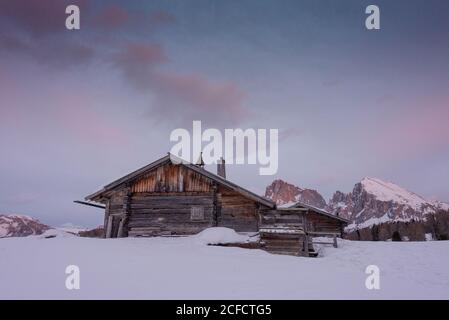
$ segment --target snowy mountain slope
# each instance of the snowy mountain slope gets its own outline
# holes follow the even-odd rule
[[[50,229],[50,227],[46,225],[41,223],[37,220],[25,215],[11,214],[7,215],[3,214],[0,214],[0,238],[9,237],[23,237],[31,235],[37,235],[41,234]]]
[[[26,237],[36,235],[41,235],[44,237],[49,236],[47,237],[65,236],[69,234],[74,235],[78,235],[78,232],[88,230],[84,228],[75,226],[71,224],[66,224],[57,229],[42,223],[36,219],[33,218],[26,215],[18,214],[0,214],[0,238],[19,237]]]
[[[429,204],[425,199],[418,195],[414,193],[404,189],[390,182],[385,182],[379,179],[366,177],[361,182],[364,190],[368,193],[374,196],[377,200],[382,201],[392,201],[401,204],[406,205],[418,210],[424,205]]]
[[[353,191],[347,194],[337,191],[329,202],[328,209],[333,212],[337,212],[342,216],[352,221],[352,224],[348,228],[349,230],[365,228],[375,225],[388,222],[405,222],[413,220],[418,221],[426,219],[427,215],[449,208],[449,204],[441,202],[428,200],[417,194],[409,191],[393,183],[383,181],[377,178],[369,178],[367,177],[355,185]]]
[[[429,202],[431,203],[437,208],[442,210],[449,211],[449,203],[442,202],[437,200],[433,200]]]

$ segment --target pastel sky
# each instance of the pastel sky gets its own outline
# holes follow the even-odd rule
[[[108,1],[92,0],[0,0],[0,212],[27,214],[55,226],[68,222],[89,227],[102,224],[102,211],[72,203],[117,178],[165,155],[173,144],[169,140],[170,131],[179,127],[190,129],[194,120],[201,120],[204,127],[227,128],[276,128],[280,130],[278,173],[274,176],[259,176],[257,165],[227,166],[228,178],[260,194],[273,179],[280,178],[300,186],[319,190],[328,199],[337,189],[347,192],[366,175],[391,181],[426,197],[449,201],[449,2],[444,0],[419,1],[215,0]],[[364,28],[365,7],[375,3],[381,8],[381,31],[369,31]],[[76,3],[81,8],[81,30],[72,32],[65,28],[65,6]]]

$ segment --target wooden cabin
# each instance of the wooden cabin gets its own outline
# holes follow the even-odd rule
[[[86,197],[87,200],[105,205],[105,236],[109,238],[135,236],[182,235],[195,234],[209,227],[218,226],[228,227],[240,232],[257,232],[259,225],[259,211],[275,208],[275,203],[267,199],[242,188],[220,176],[212,173],[199,166],[181,161],[172,155],[168,155],[109,184],[99,191]]]
[[[172,155],[168,155],[113,182],[85,198],[90,203],[99,203],[105,206],[104,224],[105,238],[111,238],[133,236],[171,236],[195,234],[207,228],[217,226],[228,227],[240,232],[261,232],[262,246],[267,242],[269,251],[276,252],[276,248],[284,246],[280,253],[307,255],[312,244],[307,245],[309,232],[341,231],[344,221],[327,213],[304,207],[298,204],[291,208],[277,208],[275,203],[235,184],[226,179],[225,174],[224,161],[218,164],[217,175],[205,170],[203,166],[188,163]],[[268,240],[282,238],[277,247]],[[271,232],[278,228],[278,233]]]

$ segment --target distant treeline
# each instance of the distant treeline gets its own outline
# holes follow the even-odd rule
[[[438,213],[426,215],[426,220],[412,220],[408,222],[389,222],[353,231],[345,234],[345,239],[367,241],[384,241],[388,240],[397,241],[408,241],[443,240],[449,240],[449,211],[439,211]]]

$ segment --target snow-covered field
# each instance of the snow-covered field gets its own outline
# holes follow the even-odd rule
[[[323,256],[318,258],[303,258],[288,256],[273,255],[260,250],[210,246],[205,245],[205,237],[96,239],[75,237],[61,233],[57,237],[48,239],[41,236],[0,239],[0,299],[82,299],[261,299],[428,299],[449,299],[449,241],[431,242],[363,242],[340,241],[340,248],[324,247]],[[365,288],[366,267],[373,264],[380,268],[380,290],[369,290]],[[80,290],[68,290],[65,285],[66,277],[65,270],[68,265],[77,265],[80,269]]]

